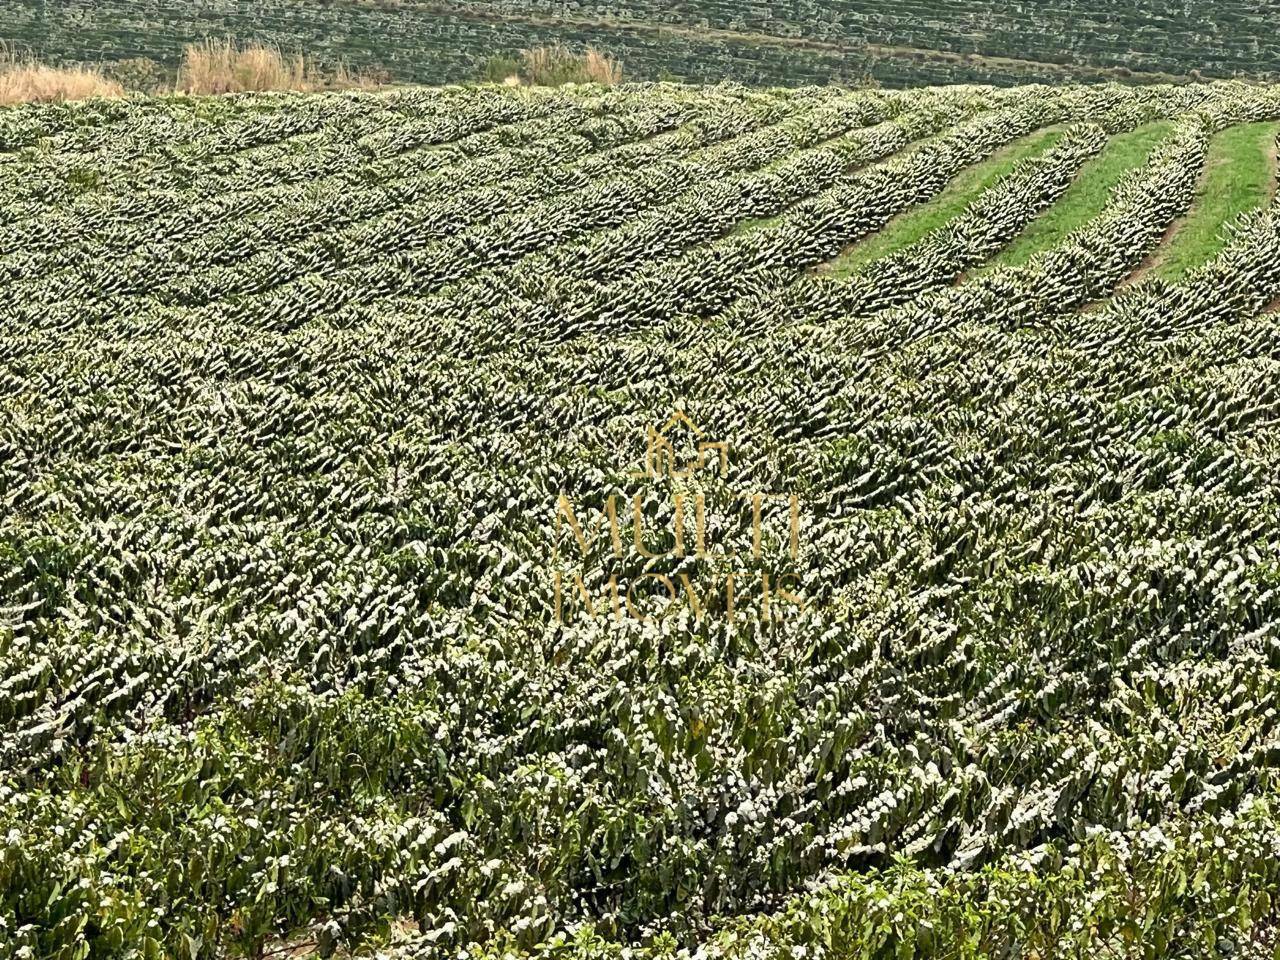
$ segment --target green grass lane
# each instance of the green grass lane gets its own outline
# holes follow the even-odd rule
[[[915,207],[894,218],[880,230],[859,242],[835,259],[818,268],[819,273],[837,278],[847,276],[866,264],[900,250],[919,240],[931,232],[946,225],[958,216],[984,192],[1009,173],[1019,162],[1036,157],[1049,149],[1061,139],[1063,131],[1059,129],[1045,129],[1019,140],[982,161],[965,169],[932,201]]]
[[[1272,196],[1276,176],[1275,143],[1280,126],[1270,120],[1233,126],[1217,134],[1210,143],[1204,176],[1192,209],[1153,259],[1149,272],[1169,282],[1178,282],[1190,271],[1212,259],[1226,246],[1223,227],[1238,215],[1266,204]]]
[[[1125,175],[1145,163],[1153,149],[1172,132],[1173,123],[1161,122],[1147,125],[1112,137],[1097,157],[1087,162],[1066,192],[987,265],[984,270],[1005,266],[1020,266],[1037,254],[1059,245],[1073,232],[1100,214],[1104,209],[1115,187]]]
[[[742,235],[775,226],[783,219],[781,214],[767,217],[752,218],[738,223],[730,232],[731,236]]]

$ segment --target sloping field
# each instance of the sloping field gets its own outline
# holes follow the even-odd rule
[[[1272,27],[1275,5],[1261,0],[1143,0],[1010,3],[1005,0],[827,0],[820,4],[790,0],[684,0],[675,4],[661,0],[247,0],[5,0],[0,6],[0,37],[49,61],[146,59],[168,68],[176,67],[184,45],[212,36],[264,43],[343,62],[359,70],[385,71],[398,81],[437,84],[476,80],[486,60],[549,44],[596,45],[624,63],[631,79],[770,84],[849,83],[869,77],[886,86],[971,82],[1004,84],[1112,80],[1155,82],[1196,76],[1273,78],[1280,75],[1280,45]]]
[[[1201,221],[1229,131],[1280,121],[1280,89],[1217,83],[1187,87],[937,88],[900,92],[625,86],[611,90],[414,89],[369,93],[122,100],[0,110],[0,953],[23,958],[289,956],[382,946],[405,957],[521,955],[803,957],[1203,957],[1273,949],[1280,889],[1280,724],[1280,231],[1269,189],[1231,196],[1222,242],[1176,278],[1140,274],[1178,224]],[[982,269],[1047,216],[1055,221],[1011,266]],[[829,268],[866,240],[878,251],[837,276]],[[1251,183],[1276,152],[1239,150]],[[1101,199],[1078,184],[1106,175]]]

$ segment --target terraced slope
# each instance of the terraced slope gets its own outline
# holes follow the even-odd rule
[[[1182,87],[940,88],[895,92],[637,86],[572,92],[445,88],[331,95],[116,101],[0,111],[0,933],[12,957],[208,957],[388,946],[405,956],[662,955],[697,945],[709,956],[1189,956],[1271,944],[1280,879],[1275,803],[1280,677],[1280,226],[1267,193],[1228,221],[1221,246],[1177,278],[1138,276],[1178,224],[1201,216],[1215,143],[1280,121],[1280,89],[1220,84]],[[945,211],[840,277],[818,269],[938,203]],[[1013,267],[990,262],[1052,217],[1059,224]],[[1106,172],[1101,200],[1078,185]]]
[[[1152,0],[1060,0],[1054,3],[1009,3],[1002,0],[829,0],[820,3],[724,0],[607,0],[265,0],[5,0],[0,6],[0,37],[50,60],[110,60],[145,58],[175,68],[184,45],[213,35],[253,40],[390,74],[396,80],[424,83],[473,81],[489,58],[549,44],[596,45],[624,62],[631,79],[788,85],[852,82],[869,77],[887,86],[966,82],[1007,84],[1112,80],[1157,82],[1197,76],[1274,78],[1280,74],[1280,47],[1272,31],[1273,5],[1257,0],[1186,0],[1178,5]]]

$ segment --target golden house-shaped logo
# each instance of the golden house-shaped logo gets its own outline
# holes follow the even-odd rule
[[[703,433],[684,411],[676,409],[661,428],[648,427],[646,433],[646,447],[642,466],[632,477],[686,479],[701,471],[718,467],[720,476],[727,476],[729,445],[723,441],[706,440]],[[678,451],[681,447],[689,450],[691,455],[682,460]]]

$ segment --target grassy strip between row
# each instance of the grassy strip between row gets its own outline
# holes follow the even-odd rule
[[[1022,265],[1039,253],[1059,245],[1072,233],[1100,214],[1105,207],[1117,183],[1128,173],[1145,163],[1151,152],[1174,129],[1171,122],[1158,122],[1112,137],[1099,155],[1085,164],[1069,189],[1040,217],[1032,221],[1016,239],[990,262],[985,269]]]
[[[1280,126],[1270,121],[1235,125],[1216,135],[1210,143],[1205,173],[1193,208],[1155,257],[1150,273],[1170,282],[1178,282],[1190,271],[1212,259],[1225,247],[1228,239],[1223,229],[1226,224],[1241,214],[1265,205],[1272,195],[1276,176],[1275,143]]]
[[[821,273],[838,278],[848,276],[868,263],[899,251],[952,221],[983,193],[1008,174],[1019,162],[1033,158],[1047,151],[1062,138],[1064,132],[1059,129],[1045,129],[1019,140],[982,161],[967,168],[933,201],[915,207],[890,221],[883,229],[856,244],[837,258],[818,268]]]

